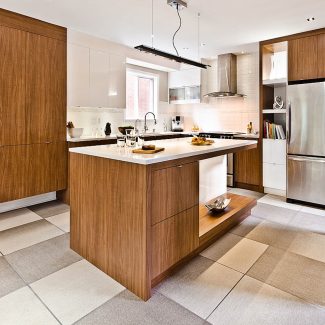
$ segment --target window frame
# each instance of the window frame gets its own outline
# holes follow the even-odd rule
[[[152,112],[156,115],[156,119],[158,115],[159,87],[159,75],[154,73],[134,69],[130,68],[127,68],[126,71],[127,77],[126,75],[126,80],[128,80],[128,74],[130,74],[137,77],[137,78],[141,78],[153,80],[153,93],[152,91],[153,99],[153,108]],[[138,110],[139,106],[138,107],[139,99],[139,79],[138,82],[136,94],[137,112],[137,117],[129,117],[128,114],[128,108],[127,93],[126,96],[126,101],[125,120],[128,121],[134,121],[137,119],[143,121],[145,116],[139,116]],[[151,114],[146,118],[149,120],[153,120],[153,116]],[[126,90],[128,86],[126,83]]]

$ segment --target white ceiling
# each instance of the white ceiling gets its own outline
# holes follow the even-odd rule
[[[188,9],[181,11],[183,19],[183,27],[176,38],[176,44],[181,55],[195,59],[198,59],[198,49],[197,14],[201,12],[201,42],[206,43],[200,50],[200,57],[212,57],[219,53],[238,46],[276,37],[318,28],[325,27],[325,0],[206,0],[188,0]],[[31,0],[0,0],[0,7],[28,15],[33,17],[131,46],[142,44],[151,45],[151,0]],[[167,6],[167,0],[154,0],[154,47],[173,53],[171,42],[172,35],[178,26],[178,20],[175,9]],[[306,17],[314,16],[316,20],[310,23],[306,22]]]

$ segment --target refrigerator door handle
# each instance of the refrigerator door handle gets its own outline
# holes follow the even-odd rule
[[[289,160],[305,162],[306,161],[317,162],[321,163],[325,163],[325,158],[312,157],[296,156],[289,155],[288,158]]]
[[[291,103],[289,100],[288,107],[288,114],[287,131],[287,142],[288,146],[290,144],[291,136]]]

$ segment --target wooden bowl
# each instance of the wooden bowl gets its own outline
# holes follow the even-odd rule
[[[126,130],[129,129],[134,129],[134,127],[132,126],[126,126],[124,127],[118,127],[119,132],[123,134],[124,135],[126,135]]]

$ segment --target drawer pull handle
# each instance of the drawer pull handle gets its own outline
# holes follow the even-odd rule
[[[178,165],[177,168],[182,168],[184,166],[182,165]]]

